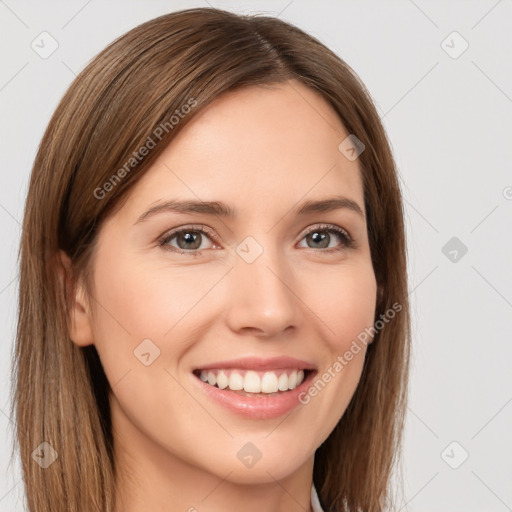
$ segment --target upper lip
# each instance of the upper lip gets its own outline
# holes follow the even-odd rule
[[[197,370],[220,369],[233,369],[264,370],[283,369],[290,368],[306,370],[315,370],[316,366],[312,363],[292,357],[284,356],[279,357],[269,358],[247,357],[215,362],[197,367]]]

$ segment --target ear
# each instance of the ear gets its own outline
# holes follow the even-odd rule
[[[59,254],[60,265],[59,266],[59,279],[61,283],[61,289],[64,294],[64,299],[71,304],[69,311],[68,326],[68,334],[71,340],[78,346],[83,347],[94,343],[94,339],[92,327],[92,322],[89,297],[81,280],[75,284],[73,280],[72,264],[70,258],[62,249]]]

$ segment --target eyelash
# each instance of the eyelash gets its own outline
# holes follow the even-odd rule
[[[200,256],[203,251],[197,250],[183,250],[176,247],[167,245],[175,236],[181,233],[186,232],[200,233],[206,235],[211,238],[214,238],[213,230],[200,226],[191,225],[180,228],[164,234],[158,240],[158,245],[164,250],[168,250],[172,252],[194,256]],[[355,248],[355,242],[348,232],[342,228],[335,225],[325,224],[321,224],[315,226],[307,231],[304,235],[301,240],[313,232],[324,232],[333,233],[339,236],[344,244],[340,247],[324,249],[320,249],[306,248],[308,249],[325,253],[332,253],[342,251],[348,249]]]

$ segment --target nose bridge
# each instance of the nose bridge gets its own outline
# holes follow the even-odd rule
[[[257,329],[269,335],[275,334],[291,325],[297,325],[299,316],[297,298],[293,292],[293,273],[280,246],[270,244],[271,234],[263,242],[249,236],[236,247],[236,255],[233,269],[230,273],[229,311],[228,316],[232,328],[236,330],[246,327]]]

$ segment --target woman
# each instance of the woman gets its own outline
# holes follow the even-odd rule
[[[397,174],[387,139],[369,94],[353,71],[330,50],[291,24],[263,16],[242,16],[216,9],[190,9],[159,17],[135,28],[104,49],[73,82],[50,121],[35,160],[26,205],[20,253],[20,301],[15,364],[16,389],[14,406],[28,507],[31,512],[69,510],[130,512],[154,510],[382,511],[391,506],[390,479],[403,427],[409,358],[409,315],[402,202]]]

